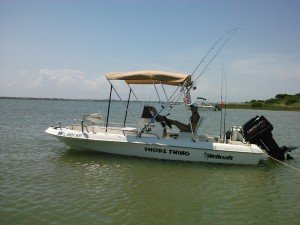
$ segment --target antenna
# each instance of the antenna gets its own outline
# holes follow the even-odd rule
[[[227,87],[226,74],[224,73],[224,69],[222,64],[222,74],[221,91],[221,108],[223,109],[224,107],[224,120],[223,117],[223,111],[222,109],[221,112],[220,131],[220,139],[222,136],[222,127],[223,129],[223,135],[225,135],[226,123],[225,125],[226,119],[226,113],[227,95]],[[223,85],[225,85],[225,102],[223,102]],[[224,142],[226,141],[224,140],[223,140]]]
[[[223,105],[223,86],[224,74],[223,69],[223,65],[222,63],[222,68],[221,81],[222,79],[221,86],[221,91],[220,95],[221,93],[221,98],[220,102],[221,106],[221,112],[220,110],[221,114],[220,127],[220,139],[222,134],[222,130],[223,114],[223,109],[222,111]]]
[[[224,112],[224,125],[223,127],[224,131],[224,135],[225,133],[225,127],[226,115],[227,109],[226,111],[227,107],[226,109],[227,99],[227,87],[226,74],[224,74],[224,78],[225,88],[225,97]]]

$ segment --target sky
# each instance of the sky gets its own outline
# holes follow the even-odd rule
[[[266,100],[282,93],[293,94],[300,93],[300,1],[296,0],[159,0],[87,0],[83,1],[75,0],[46,1],[42,0],[0,0],[0,96],[85,99],[107,99],[109,95],[109,85],[104,75],[109,72],[123,72],[139,70],[159,70],[191,74],[195,68],[217,39],[232,28],[240,28],[222,49],[199,80],[196,90],[192,93],[193,97],[201,96],[212,102],[219,102],[221,94],[222,73],[226,75],[227,102],[242,102],[257,99]],[[134,89],[141,100],[157,100],[154,88],[137,85]],[[120,95],[126,99],[128,91],[123,84],[116,84],[120,89]],[[168,95],[172,87],[168,87]]]

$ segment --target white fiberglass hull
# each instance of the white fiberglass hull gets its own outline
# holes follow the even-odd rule
[[[230,164],[237,164],[256,165],[266,157],[259,147],[255,145],[238,145],[212,142],[210,141],[200,141],[194,142],[189,139],[184,139],[180,140],[176,139],[171,139],[152,137],[137,137],[134,135],[114,134],[106,133],[81,132],[64,128],[60,129],[51,127],[46,130],[48,134],[53,135],[68,146],[75,149],[96,151],[113,154],[133,156],[149,158],[197,162],[204,162]]]
[[[215,107],[213,106],[207,106],[199,105],[198,107],[199,109],[210,110],[215,110]]]

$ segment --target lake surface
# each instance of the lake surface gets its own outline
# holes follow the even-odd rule
[[[75,123],[74,118],[80,118],[85,114],[96,112],[106,113],[107,102],[35,100],[17,100],[0,99],[0,119],[0,225],[14,224],[27,225],[38,224],[142,224],[266,224],[300,224],[300,172],[271,160],[265,165],[257,166],[239,166],[168,161],[119,156],[92,152],[83,152],[68,149],[56,139],[45,134],[45,129],[59,121]],[[300,145],[300,112],[292,112],[243,110],[227,110],[226,126],[228,130],[234,125],[241,125],[256,115],[264,115],[274,126],[273,136],[279,145]],[[206,117],[200,128],[200,133],[218,135],[220,131],[220,112],[200,112]],[[111,121],[123,122],[124,112],[121,103],[113,103]],[[300,148],[291,153],[295,160],[286,161],[287,164],[300,169]],[[187,121],[189,114],[176,108],[169,117]],[[139,104],[135,103],[131,106],[135,115],[140,115]]]

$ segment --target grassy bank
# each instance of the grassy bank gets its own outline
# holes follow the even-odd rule
[[[265,100],[251,100],[250,102],[240,103],[232,103],[226,104],[226,107],[230,109],[249,109],[268,110],[289,111],[300,111],[300,94],[291,95],[285,94],[278,94],[273,98]]]
[[[254,107],[249,103],[228,103],[230,104],[226,104],[226,108],[231,109],[249,109],[266,110],[283,111],[300,111],[300,104],[296,106],[287,106],[283,105],[269,104],[263,104],[263,105],[258,107]]]

